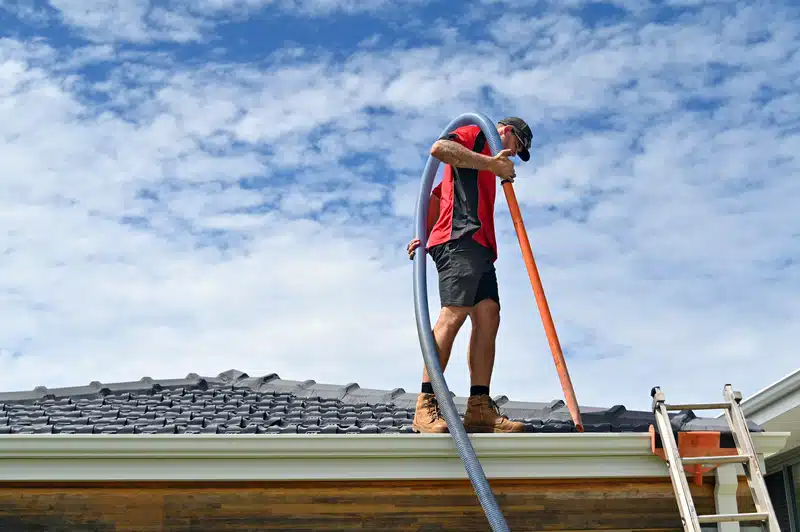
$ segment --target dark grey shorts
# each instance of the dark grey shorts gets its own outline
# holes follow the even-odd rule
[[[498,286],[492,251],[484,246],[473,240],[471,236],[466,236],[459,239],[443,243],[433,247],[428,251],[436,266],[439,279],[439,292],[442,306],[462,306],[471,307],[483,300],[488,298],[500,303],[498,290]]]

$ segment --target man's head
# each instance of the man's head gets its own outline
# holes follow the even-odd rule
[[[532,131],[526,122],[520,118],[516,117],[508,117],[498,122],[498,130],[505,149],[510,149],[514,153],[519,155],[520,159],[527,162],[530,158],[530,150],[532,139]]]

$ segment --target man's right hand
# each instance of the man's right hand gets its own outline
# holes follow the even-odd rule
[[[515,176],[514,163],[509,158],[512,152],[508,149],[503,149],[492,158],[491,171],[500,178],[514,178]]]

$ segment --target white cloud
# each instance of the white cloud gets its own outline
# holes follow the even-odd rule
[[[150,0],[82,0],[78,2],[67,0],[50,0],[50,5],[59,12],[60,18],[65,24],[79,28],[86,37],[94,41],[107,41],[119,39],[139,43],[148,42],[152,40],[167,40],[181,42],[195,41],[200,38],[200,20],[190,14],[176,10],[169,10],[151,5]]]
[[[549,301],[579,397],[585,404],[648,407],[650,385],[661,384],[671,397],[712,398],[727,381],[750,393],[795,368],[793,337],[800,311],[791,295],[799,289],[796,199],[798,195],[798,100],[790,90],[799,72],[791,59],[798,32],[777,12],[750,7],[723,21],[703,12],[671,26],[625,24],[592,30],[562,15],[499,17],[478,47],[462,46],[475,33],[458,28],[439,44],[385,48],[384,37],[344,60],[301,54],[302,40],[285,53],[278,49],[266,65],[223,64],[212,53],[202,66],[185,65],[161,49],[119,52],[107,45],[69,50],[38,42],[0,40],[0,155],[5,173],[0,185],[1,238],[0,299],[0,390],[203,373],[214,374],[234,366],[251,374],[276,372],[285,378],[417,390],[422,360],[414,326],[411,265],[404,253],[427,149],[447,122],[462,112],[479,109],[494,117],[515,113],[530,120],[535,134],[533,163],[519,166],[516,188]],[[562,395],[502,193],[498,187],[499,278],[504,311],[492,390],[515,399],[549,400]],[[194,17],[203,10],[254,10],[262,4],[219,2],[171,12],[156,23],[144,4],[68,4],[64,16],[98,38],[146,41],[203,31]],[[467,328],[456,342],[447,381],[456,392],[466,393]],[[433,265],[428,265],[432,318],[439,303]],[[714,99],[716,108],[693,110],[683,106],[688,98]],[[770,31],[768,40],[749,45],[742,36],[753,29]],[[517,63],[502,56],[510,41],[526,55]],[[108,71],[88,77],[78,67],[103,64]],[[720,84],[715,62],[736,68]],[[768,84],[774,93],[763,107],[758,99]],[[482,94],[487,87],[503,104],[487,102]],[[306,9],[331,9],[331,2],[306,5]]]
[[[48,8],[36,8],[29,4],[22,4],[7,9],[21,19],[41,24],[57,20],[75,29],[84,37],[94,42],[130,42],[140,44],[156,41],[161,42],[192,43],[211,39],[219,17],[224,17],[230,21],[240,21],[261,9],[286,15],[318,18],[337,14],[350,15],[365,13],[380,15],[388,10],[412,7],[422,4],[421,0],[365,0],[202,0],[198,1],[170,0],[160,4],[151,0],[48,0]]]

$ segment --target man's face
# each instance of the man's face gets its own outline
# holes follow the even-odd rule
[[[513,127],[504,124],[500,133],[504,148],[512,151],[512,156],[516,156],[520,150],[524,145],[521,139],[515,134]]]

